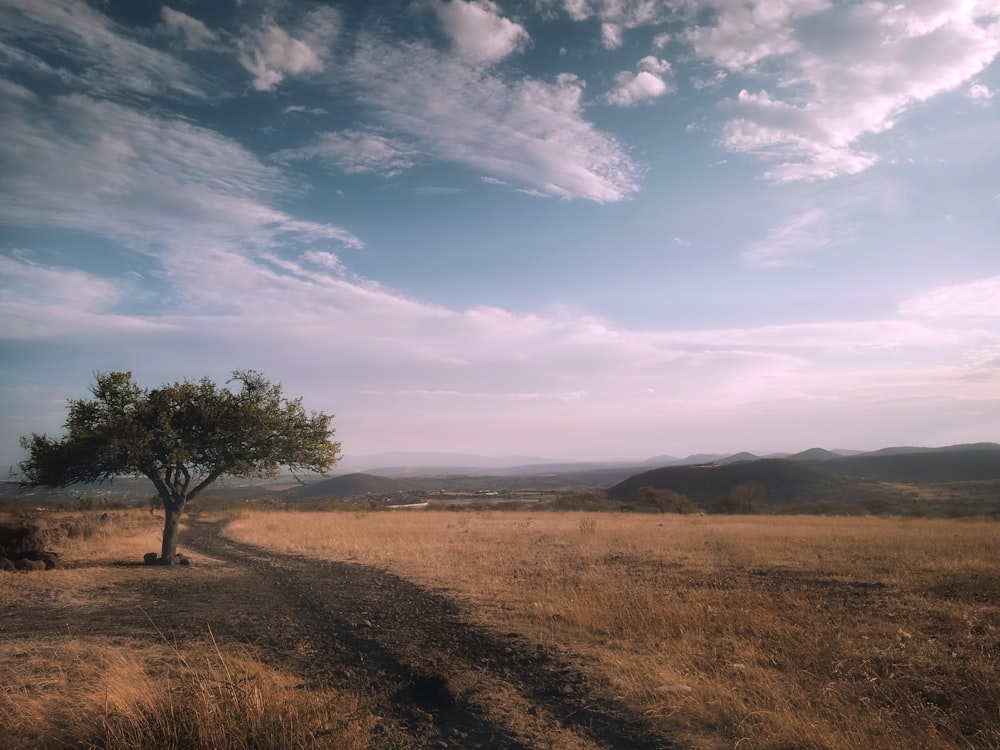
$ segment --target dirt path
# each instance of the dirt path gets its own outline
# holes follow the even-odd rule
[[[367,707],[379,717],[371,749],[460,748],[582,750],[611,749],[664,750],[676,747],[663,730],[612,696],[607,685],[571,667],[560,655],[511,633],[501,633],[467,622],[455,601],[385,571],[358,564],[321,561],[263,550],[224,538],[218,524],[191,520],[182,535],[182,546],[213,559],[186,567],[166,568],[129,563],[127,574],[109,576],[100,588],[71,603],[41,599],[0,608],[0,635],[34,640],[55,636],[94,636],[115,639],[165,639],[179,644],[212,636],[221,644],[246,645],[258,658],[300,677],[304,686],[328,686],[362,696]]]
[[[370,696],[380,717],[378,747],[540,748],[565,746],[661,750],[675,746],[626,706],[608,695],[605,686],[594,684],[539,646],[527,642],[515,634],[500,634],[464,621],[456,604],[441,594],[429,591],[390,573],[359,564],[327,562],[268,552],[221,537],[217,525],[194,521],[183,538],[191,549],[234,565],[246,575],[245,603],[238,616],[213,627],[216,637],[248,639],[309,680],[347,686]]]

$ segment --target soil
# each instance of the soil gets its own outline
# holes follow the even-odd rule
[[[613,696],[608,685],[582,670],[569,656],[530,642],[516,633],[501,633],[470,622],[456,599],[419,586],[389,572],[354,563],[320,561],[263,550],[222,537],[219,524],[192,520],[181,534],[182,547],[211,559],[195,561],[190,567],[134,565],[134,575],[117,576],[92,604],[69,607],[43,601],[2,613],[3,630],[13,636],[80,635],[163,638],[181,644],[188,639],[204,641],[209,631],[219,644],[245,645],[260,659],[301,677],[304,687],[326,686],[364,696],[365,703],[378,717],[371,748],[563,748],[574,734],[580,747],[662,750],[678,746],[652,718],[644,717]]]

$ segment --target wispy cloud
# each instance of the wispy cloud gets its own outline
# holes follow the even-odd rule
[[[904,301],[900,306],[900,313],[906,317],[923,318],[978,317],[1000,317],[1000,276],[994,276],[966,283],[935,288]]]
[[[781,268],[806,264],[810,255],[835,245],[844,240],[848,230],[832,210],[822,208],[814,208],[796,214],[772,228],[765,237],[739,254],[743,261],[750,266],[761,268]]]
[[[173,9],[165,5],[161,9],[161,17],[168,32],[181,38],[189,50],[207,46],[219,39],[218,34],[207,27],[203,22],[184,13]]]
[[[236,241],[250,248],[271,246],[276,242],[331,242],[359,248],[362,241],[341,227],[296,219],[273,207],[280,197],[298,190],[282,170],[264,164],[236,142],[180,119],[158,118],[120,105],[80,95],[38,96],[22,90],[21,95],[0,100],[0,121],[5,135],[0,146],[5,169],[0,174],[0,187],[9,198],[0,205],[0,220],[14,225],[74,229],[111,237],[145,253],[184,242],[192,237]]]
[[[421,45],[391,45],[369,36],[363,40],[349,72],[360,97],[386,121],[417,144],[422,151],[448,161],[460,163],[492,177],[519,183],[553,196],[607,202],[621,201],[637,189],[638,169],[614,137],[599,131],[584,118],[582,104],[583,82],[571,75],[560,75],[553,83],[530,78],[511,81]]]
[[[282,150],[274,155],[278,160],[290,160],[306,158],[316,158],[346,173],[376,173],[388,176],[394,176],[414,166],[419,155],[419,151],[400,140],[373,133],[354,130],[319,133],[313,142],[303,147]]]
[[[47,0],[41,3],[30,0],[6,0],[0,7],[0,26],[7,41],[29,43],[20,47],[0,45],[0,59],[13,57],[18,67],[33,69],[63,82],[72,82],[74,89],[117,97],[125,93],[150,95],[170,92],[199,98],[205,96],[203,83],[190,67],[173,56],[135,41],[91,5],[75,0]],[[29,51],[41,41],[47,52],[44,59]]]

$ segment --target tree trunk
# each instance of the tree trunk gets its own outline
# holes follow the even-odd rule
[[[173,564],[175,559],[181,512],[183,508],[183,502],[164,502],[165,516],[165,522],[162,541],[161,564]]]

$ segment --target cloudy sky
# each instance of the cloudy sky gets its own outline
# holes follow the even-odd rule
[[[67,399],[85,396],[95,371],[130,370],[144,386],[205,375],[224,381],[236,367],[262,370],[311,408],[331,412],[348,457],[396,449],[588,459],[694,453],[949,444],[1000,438],[1000,6],[999,0],[570,0],[365,2],[0,0],[0,462],[19,461],[18,435],[61,430]]]

